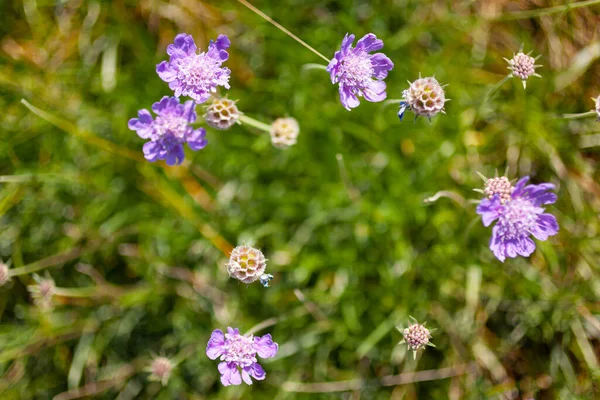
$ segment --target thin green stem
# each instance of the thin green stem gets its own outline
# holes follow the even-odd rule
[[[311,63],[307,63],[302,66],[302,70],[322,70],[326,71],[327,70],[327,66],[321,64]]]
[[[522,11],[510,13],[498,17],[493,20],[503,21],[516,20],[521,19],[534,18],[547,15],[564,12],[584,7],[591,6],[596,4],[600,4],[600,0],[588,0],[575,3],[569,2],[566,4],[559,6],[552,7],[540,9]]]
[[[256,120],[252,118],[245,115],[240,115],[239,117],[239,121],[243,124],[245,124],[256,128],[265,132],[270,133],[271,129],[271,126]]]
[[[61,288],[57,287],[53,290],[55,294],[63,297],[67,297],[86,298],[95,296],[98,292],[97,287],[93,286],[92,287],[72,288]]]
[[[238,0],[238,2],[251,10],[269,22],[292,38],[305,47],[323,59],[329,64],[330,60],[311,46],[292,33],[267,15],[251,4],[245,0]]]
[[[581,119],[597,115],[596,110],[592,110],[587,112],[582,113],[570,114],[565,114],[554,117],[557,119]]]
[[[498,82],[491,88],[487,91],[481,103],[482,105],[486,103],[487,101],[493,97],[493,96],[507,81],[512,78],[512,74],[507,74],[502,80]]]

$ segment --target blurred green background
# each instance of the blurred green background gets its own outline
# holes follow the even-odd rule
[[[351,113],[343,109],[326,72],[302,67],[322,60],[236,1],[1,1],[0,6],[0,257],[15,274],[0,290],[0,399],[360,399],[594,399],[600,391],[600,221],[600,124],[592,117],[566,120],[556,115],[589,111],[600,92],[600,6],[594,4],[565,11],[564,1],[284,0],[255,1],[259,8],[330,58],[348,31],[360,37],[372,31],[385,42],[385,53],[396,63],[387,80],[389,99],[399,99],[409,80],[434,74],[446,87],[447,114],[413,123],[411,114],[400,124],[395,105],[363,103]],[[155,74],[155,65],[166,58],[165,47],[181,32],[192,34],[201,49],[221,32],[230,36],[231,89],[227,93],[247,115],[267,123],[280,116],[294,116],[302,127],[297,145],[282,151],[272,146],[268,135],[242,125],[223,132],[208,129],[209,145],[202,151],[185,153],[187,162],[177,168],[142,160],[142,140],[127,128],[127,121],[171,91]],[[498,262],[487,247],[491,229],[483,227],[474,210],[480,172],[488,176],[508,168],[510,179],[530,174],[534,183],[553,182],[560,200],[548,208],[559,220],[560,234],[542,243],[530,258]],[[271,333],[280,346],[278,357],[262,362],[268,378],[251,386],[222,388],[216,363],[203,353],[211,331],[233,326],[244,332],[259,324],[257,334]],[[230,280],[224,266],[231,246],[247,243],[261,248],[269,260],[267,272],[276,275],[270,289]],[[522,45],[540,57],[542,79],[531,78],[525,92],[517,79],[510,80],[489,98],[494,85],[508,73],[505,61]],[[413,360],[395,326],[407,326],[409,314],[435,329],[432,347]],[[26,286],[35,284],[32,271],[57,282],[52,310],[37,308]],[[167,386],[148,381],[147,365],[156,354],[178,361]],[[439,191],[450,191],[450,197],[424,202]],[[44,111],[33,114],[20,99]]]

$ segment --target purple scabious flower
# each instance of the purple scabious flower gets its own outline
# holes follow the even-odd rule
[[[129,119],[128,128],[134,131],[143,139],[151,139],[143,145],[143,152],[146,159],[152,162],[165,159],[168,165],[180,165],[184,158],[183,144],[187,143],[192,150],[199,150],[205,147],[207,143],[205,138],[206,132],[204,128],[193,129],[189,124],[196,120],[196,115],[194,102],[190,100],[180,105],[179,98],[164,96],[161,100],[152,105],[152,110],[157,115],[154,120],[149,110],[143,109],[138,112],[138,118]]]
[[[539,240],[545,240],[549,237],[557,234],[559,227],[555,217],[549,213],[544,213],[545,209],[541,206],[547,204],[553,204],[557,198],[556,194],[549,191],[554,189],[554,184],[546,183],[538,185],[525,185],[530,180],[528,176],[519,180],[510,195],[510,199],[502,202],[500,193],[494,194],[492,198],[484,198],[477,207],[477,213],[482,216],[484,226],[490,226],[493,221],[498,221],[493,229],[489,246],[496,258],[503,262],[507,257],[514,258],[519,255],[526,257],[532,254],[536,247],[530,236],[532,235]]]
[[[386,84],[382,80],[386,78],[388,73],[394,66],[391,60],[383,53],[369,54],[371,52],[383,48],[383,41],[377,38],[375,34],[369,33],[358,41],[355,48],[351,47],[356,37],[352,34],[345,34],[340,50],[335,53],[327,68],[333,84],[339,83],[339,92],[342,105],[348,110],[356,107],[360,104],[357,96],[363,96],[367,101],[374,102],[383,101],[386,97]]]
[[[273,341],[270,334],[265,335],[261,337],[250,335],[241,335],[238,329],[228,327],[226,335],[219,329],[213,331],[207,344],[206,353],[209,358],[213,360],[219,357],[222,362],[218,365],[218,369],[221,374],[221,381],[224,386],[235,385],[240,385],[243,381],[249,385],[253,384],[251,378],[252,377],[257,380],[261,380],[265,379],[266,374],[262,367],[257,363],[256,354],[262,358],[270,358],[275,356],[278,350],[278,344]]]
[[[228,59],[229,55],[226,50],[231,45],[227,35],[219,35],[216,41],[211,40],[207,52],[196,53],[197,48],[191,35],[183,33],[176,36],[174,42],[167,47],[167,53],[170,57],[169,61],[164,61],[158,64],[156,68],[157,73],[162,80],[169,83],[169,87],[173,90],[176,97],[183,95],[191,97],[197,104],[204,103],[217,90],[217,86],[222,86],[229,90],[229,77],[231,70],[220,66]]]

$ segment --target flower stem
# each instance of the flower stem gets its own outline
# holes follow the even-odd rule
[[[570,2],[570,1],[563,5],[553,7],[508,13],[508,14],[499,16],[496,20],[504,20],[502,21],[533,18],[557,13],[566,12],[582,7],[591,6],[596,4],[600,4],[600,0],[588,0],[575,3]]]
[[[578,119],[587,118],[587,117],[596,115],[596,111],[592,110],[587,112],[582,113],[570,114],[566,114],[560,115],[554,118],[569,119]]]
[[[307,63],[302,66],[302,70],[314,70],[312,69],[318,70],[322,70],[326,71],[327,70],[327,66],[321,64],[311,63]]]
[[[271,129],[271,126],[256,120],[252,118],[245,115],[240,115],[239,117],[239,121],[243,124],[245,124],[256,128],[265,132],[270,133]]]
[[[292,38],[305,47],[323,59],[329,64],[330,60],[322,54],[312,47],[295,35],[261,11],[245,0],[238,0],[238,2],[245,6],[269,22]]]
[[[481,104],[485,104],[488,100],[492,98],[495,93],[513,76],[511,74],[507,74],[502,80],[497,83],[489,90],[486,93],[481,103]]]

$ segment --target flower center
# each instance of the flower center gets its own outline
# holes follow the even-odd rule
[[[429,330],[421,325],[417,324],[411,326],[404,330],[404,337],[406,341],[410,348],[417,349],[425,346],[429,342],[429,338],[430,334]]]
[[[186,134],[188,130],[188,122],[185,117],[179,116],[168,115],[164,116],[156,116],[154,124],[154,132],[157,137],[160,138],[171,135],[180,141],[184,141]]]
[[[499,233],[502,236],[508,239],[518,239],[529,235],[536,226],[537,218],[538,214],[537,209],[529,200],[517,197],[506,203],[500,216]]]
[[[514,188],[506,176],[491,178],[486,181],[484,190],[484,194],[491,200],[497,193],[499,195],[502,205],[511,199],[511,195],[514,190]]]
[[[218,62],[202,53],[203,54],[195,54],[177,60],[177,64],[179,72],[177,78],[186,84],[190,86],[208,88],[216,84],[217,79],[216,72],[219,67]]]
[[[352,53],[347,55],[343,60],[340,67],[340,74],[347,84],[362,87],[368,86],[372,77],[374,72],[370,57],[368,53],[361,52],[357,54]]]
[[[249,366],[257,362],[256,353],[253,343],[253,336],[233,335],[225,334],[226,339],[224,346],[224,352],[221,360],[228,362],[235,362],[238,366],[243,367]]]

